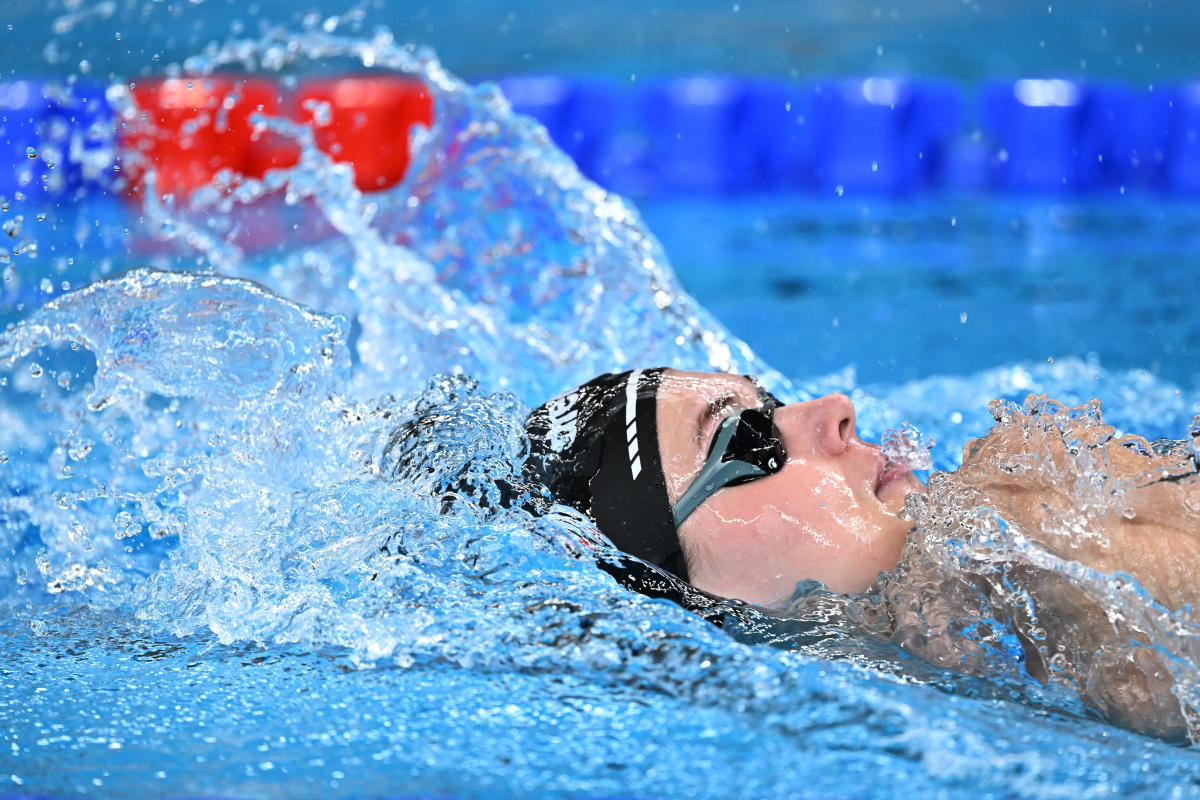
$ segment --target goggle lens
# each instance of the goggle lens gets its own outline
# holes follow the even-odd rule
[[[674,508],[674,519],[677,527],[706,499],[724,487],[743,484],[779,472],[786,461],[786,453],[780,432],[773,422],[773,413],[777,404],[769,395],[761,409],[743,409],[722,422],[703,466],[692,483],[679,499]]]

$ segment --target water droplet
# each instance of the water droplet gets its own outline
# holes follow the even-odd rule
[[[43,369],[38,363],[32,363],[29,368],[29,373],[31,377],[36,378],[40,378],[43,373]]]
[[[42,620],[32,620],[30,623],[31,628],[35,635],[40,637],[45,635],[47,628],[46,623]]]
[[[1136,511],[1132,508],[1127,507],[1123,508],[1121,513],[1124,518],[1128,520],[1133,520],[1136,516]]]
[[[872,161],[871,166],[871,170],[873,173],[877,173],[879,168],[878,162],[876,161]]]
[[[33,147],[26,147],[26,153],[27,157],[31,159],[36,159],[38,155],[37,150]]]
[[[0,464],[7,463],[8,459],[6,452],[0,450]]]
[[[72,444],[68,449],[68,456],[73,460],[78,461],[84,458],[91,452],[94,447],[94,442],[86,438],[82,438]]]
[[[959,318],[961,324],[966,324],[968,317],[968,313],[965,311],[960,312]]]
[[[121,511],[116,515],[115,520],[118,529],[113,533],[117,539],[129,538],[138,534],[141,530],[141,523],[135,520],[130,512],[126,511]]]
[[[836,195],[840,197],[844,195],[844,186],[838,185],[835,190]]]

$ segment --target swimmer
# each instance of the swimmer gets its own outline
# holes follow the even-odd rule
[[[784,405],[749,377],[656,369],[602,376],[537,408],[526,425],[535,450],[529,464],[557,501],[586,513],[619,549],[662,568],[709,594],[767,606],[789,599],[799,580],[816,580],[838,593],[862,592],[899,560],[911,524],[898,516],[908,494],[925,490],[907,465],[890,461],[879,446],[858,439],[854,406],[847,396],[834,394],[805,403]]]
[[[837,594],[862,594],[899,564],[914,524],[900,515],[909,496],[927,492],[907,464],[892,461],[879,446],[857,438],[854,403],[841,393],[785,406],[750,377],[649,369],[599,377],[536,408],[525,425],[533,447],[526,472],[548,487],[555,501],[583,511],[618,549],[664,570],[704,594],[769,607],[788,601],[800,581],[818,581]],[[1200,559],[1200,487],[1190,450],[1156,448],[1138,437],[1112,438],[1111,428],[1080,424],[1069,435],[1031,426],[1001,426],[966,446],[963,465],[955,474],[962,488],[1057,554],[1104,572],[1130,574],[1168,608],[1200,603],[1195,576]],[[1150,648],[1138,648],[1129,662],[1075,683],[1082,697],[1116,723],[1161,736],[1179,737],[1184,729],[1170,677]],[[1053,612],[1044,627],[1064,647],[1099,648],[1105,627],[1104,612],[1054,576],[1028,569],[1040,603]],[[1079,445],[1095,447],[1111,479],[1121,483],[1118,511],[1076,520],[1096,535],[1069,538],[1048,521],[1078,512],[1070,488],[1082,478],[1067,454]],[[1044,683],[1052,677],[1035,642],[1019,631],[1029,674]],[[930,646],[930,660],[938,664],[938,646]],[[1042,458],[1047,469],[1029,469]]]

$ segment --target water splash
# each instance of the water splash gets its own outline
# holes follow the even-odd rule
[[[926,439],[914,425],[906,422],[897,429],[890,429],[884,432],[881,443],[883,452],[891,462],[907,465],[915,470],[932,470],[933,464],[930,452],[936,444],[936,440]]]
[[[1018,663],[1041,680],[1070,688],[1113,720],[1165,736],[1198,738],[1196,719],[1200,633],[1194,617],[1188,577],[1176,575],[1188,563],[1174,560],[1172,551],[1187,546],[1196,523],[1190,478],[1196,469],[1186,443],[1152,445],[1139,437],[1120,437],[1103,420],[1098,400],[1070,408],[1044,396],[1030,396],[1023,406],[997,400],[991,408],[997,425],[986,437],[969,443],[963,465],[954,473],[934,473],[926,497],[911,496],[905,510],[917,526],[900,570],[883,585],[891,635],[906,647],[934,663],[980,672]]]
[[[388,32],[364,41],[311,29],[299,35],[277,30],[260,39],[229,41],[185,62],[186,71],[200,74],[234,66],[253,71],[302,69],[306,64],[343,62],[420,77],[434,93],[435,126],[412,129],[410,170],[401,185],[365,196],[354,187],[349,167],[333,163],[314,146],[311,130],[280,119],[259,118],[262,127],[297,140],[303,153],[294,169],[272,171],[261,181],[226,175],[213,188],[195,193],[183,207],[153,202],[147,208],[150,230],[185,249],[198,248],[220,271],[256,275],[284,296],[346,316],[362,327],[356,343],[364,392],[394,389],[395,368],[412,362],[413,374],[468,372],[490,386],[512,388],[529,404],[614,367],[649,364],[757,373],[790,397],[800,394],[682,291],[661,248],[630,204],[583,178],[571,161],[551,144],[542,125],[513,113],[494,85],[468,86],[446,72],[429,51],[396,44]],[[281,195],[298,216],[293,229],[331,232],[261,273],[230,242],[235,210]],[[137,124],[137,112],[118,86],[112,93],[128,124]]]
[[[184,635],[209,631],[222,640],[346,648],[359,663],[436,661],[501,666],[553,658],[540,648],[503,645],[538,641],[557,626],[576,627],[581,608],[642,608],[648,601],[631,597],[591,565],[592,525],[577,514],[495,500],[496,486],[516,486],[527,403],[605,369],[646,362],[772,373],[681,291],[659,246],[627,203],[584,180],[533,121],[514,117],[494,87],[471,88],[446,73],[428,52],[398,46],[384,33],[366,42],[312,30],[225,44],[188,63],[188,72],[203,73],[235,64],[255,70],[299,69],[307,62],[342,59],[422,77],[435,96],[437,125],[414,136],[410,177],[387,192],[364,195],[355,188],[349,166],[332,163],[314,144],[312,130],[286,120],[259,118],[256,124],[300,143],[300,163],[255,181],[227,173],[188,198],[158,198],[149,173],[144,229],[188,263],[198,258],[220,274],[140,269],[67,293],[9,329],[0,342],[0,364],[12,370],[8,409],[34,411],[0,435],[3,451],[34,467],[10,483],[2,510],[21,598],[52,594],[62,602],[120,608],[153,626]],[[439,431],[424,468],[399,481],[384,451],[396,432],[417,419]],[[249,260],[238,243],[247,214],[262,222],[288,220],[308,237],[265,259]],[[643,634],[630,629],[581,649],[581,665],[637,645]],[[124,86],[109,92],[128,125],[140,124]],[[35,360],[59,385],[32,377],[25,362]],[[579,604],[546,603],[568,585]],[[512,625],[482,624],[499,616]]]

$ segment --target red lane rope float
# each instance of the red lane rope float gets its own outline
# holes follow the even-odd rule
[[[133,102],[142,114],[124,129],[122,147],[141,156],[125,160],[132,195],[143,192],[146,170],[152,166],[156,174],[156,188],[159,194],[187,194],[210,182],[220,169],[229,169],[246,176],[261,177],[268,163],[252,152],[258,138],[249,119],[253,113],[279,114],[281,96],[275,84],[267,80],[214,76],[201,78],[173,78],[137,82],[132,91]]]
[[[432,98],[421,81],[382,75],[367,75],[346,78],[310,80],[302,84],[297,94],[300,120],[314,125],[316,143],[321,150],[330,154],[335,161],[352,163],[357,187],[364,191],[376,191],[396,185],[403,177],[409,161],[408,140],[411,125],[431,126],[433,118]],[[323,126],[318,121],[318,103],[328,103],[330,117]]]
[[[227,169],[246,177],[261,178],[268,169],[290,167],[298,162],[298,147],[291,139],[254,128],[252,114],[282,115],[313,125],[316,144],[336,161],[353,164],[356,184],[362,191],[379,191],[401,181],[409,162],[408,134],[412,124],[432,125],[433,101],[424,84],[415,79],[386,75],[371,75],[332,79],[318,79],[302,83],[294,96],[285,95],[275,83],[266,79],[219,76],[142,80],[132,88],[132,99],[140,114],[123,130],[121,147],[138,155],[124,160],[131,197],[143,193],[147,168],[154,167],[158,194],[187,194],[211,182],[220,170]],[[327,104],[328,114],[321,113],[320,104]]]

